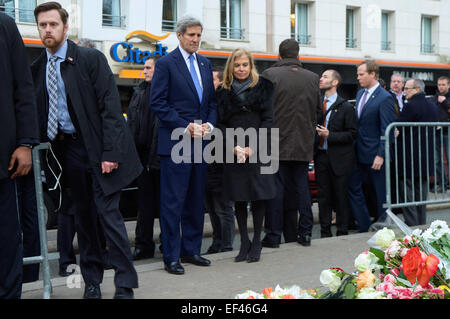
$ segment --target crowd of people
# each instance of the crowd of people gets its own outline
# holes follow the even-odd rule
[[[203,28],[201,21],[187,15],[178,21],[176,33],[180,45],[165,57],[150,57],[144,64],[145,81],[137,87],[129,104],[127,122],[123,117],[117,87],[105,57],[100,51],[67,39],[69,13],[56,2],[47,2],[37,6],[34,12],[40,37],[46,50],[29,68],[20,35],[13,20],[0,12],[0,44],[8,62],[0,65],[5,82],[0,93],[4,105],[0,119],[2,127],[0,185],[0,298],[21,298],[22,276],[22,232],[16,197],[25,198],[30,186],[19,180],[30,177],[32,146],[49,141],[62,169],[63,197],[70,197],[74,204],[72,218],[63,213],[58,226],[59,249],[64,257],[64,242],[71,242],[76,230],[80,254],[80,268],[85,284],[84,299],[101,299],[100,287],[106,263],[114,269],[115,299],[132,299],[139,280],[132,260],[151,258],[155,255],[154,222],[159,215],[161,234],[160,238],[165,270],[170,274],[184,275],[183,262],[205,267],[212,264],[201,252],[205,211],[209,213],[213,230],[213,241],[206,254],[233,250],[236,219],[241,243],[235,262],[259,262],[263,246],[277,248],[283,242],[297,242],[304,246],[311,246],[313,218],[307,166],[314,160],[317,186],[321,237],[332,237],[333,210],[336,214],[336,236],[347,235],[352,222],[356,224],[358,232],[366,232],[372,223],[386,220],[383,204],[386,198],[385,141],[381,138],[391,122],[448,122],[449,78],[438,78],[438,91],[432,103],[425,98],[423,81],[416,79],[406,81],[398,74],[392,75],[390,91],[379,84],[379,64],[369,59],[358,64],[356,76],[362,89],[358,92],[354,106],[337,94],[342,78],[336,70],[326,70],[320,76],[303,68],[299,58],[299,43],[289,38],[279,45],[279,61],[259,75],[251,53],[242,47],[233,51],[223,70],[213,69],[209,60],[198,54]],[[248,137],[237,139],[224,134],[224,155],[234,160],[207,164],[202,154],[214,132],[229,129],[255,130],[261,134],[267,133],[267,145],[262,146]],[[138,182],[139,206],[134,253],[131,248],[119,207],[120,191],[134,181]],[[261,169],[265,164],[259,148],[277,149],[278,171],[265,175]],[[426,220],[424,207],[402,209],[407,225],[421,225]],[[368,185],[374,190],[375,214],[372,219],[362,185]],[[420,188],[410,184],[424,182],[407,175],[408,196]],[[175,147],[186,138],[191,148],[182,148],[176,155],[184,159],[181,163],[174,158]],[[250,210],[253,218],[253,238],[249,233],[247,221]],[[68,276],[67,263],[60,263],[60,275]],[[173,131],[180,128],[184,130],[182,135],[174,136]],[[55,164],[47,159],[46,172]],[[438,182],[442,188],[449,186],[446,180]],[[26,204],[20,204],[21,211],[26,212]],[[32,198],[23,200],[29,204],[36,200]],[[410,160],[398,163],[410,165]],[[406,158],[419,156],[409,153]],[[443,136],[448,140],[448,129]]]

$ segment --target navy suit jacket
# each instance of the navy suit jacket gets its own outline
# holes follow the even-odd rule
[[[358,162],[362,164],[372,164],[376,156],[380,156],[385,158],[385,143],[380,137],[385,135],[385,130],[389,124],[396,120],[395,105],[395,100],[386,90],[379,86],[367,99],[365,106],[358,121],[358,134],[356,144]],[[364,88],[358,92],[356,102],[356,111],[358,116],[358,109],[360,101],[364,92]]]
[[[200,120],[204,123],[216,124],[217,113],[211,63],[204,57],[197,54],[197,60],[202,79],[203,91],[202,103],[200,101],[188,68],[178,47],[166,56],[158,60],[152,82],[150,97],[150,106],[152,111],[157,115],[160,120],[160,124],[158,132],[158,155],[170,155],[173,146],[179,142],[179,140],[171,141],[171,135],[173,130],[179,128],[187,128],[190,123]]]

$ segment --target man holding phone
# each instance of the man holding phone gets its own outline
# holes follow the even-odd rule
[[[333,205],[336,210],[336,216],[337,236],[348,235],[348,222],[350,211],[347,192],[349,174],[356,163],[354,144],[357,134],[357,120],[354,108],[350,103],[338,95],[337,89],[342,80],[340,74],[334,70],[326,70],[320,80],[320,88],[324,93],[322,112],[318,113],[318,124],[316,129],[317,133],[314,156],[316,180],[318,192],[319,217],[321,228],[321,238],[332,237],[331,226]]]

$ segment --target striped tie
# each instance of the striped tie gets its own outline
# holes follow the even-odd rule
[[[53,56],[49,59],[48,80],[49,106],[48,125],[47,131],[47,135],[52,142],[55,138],[58,130],[58,111],[57,107],[58,95],[57,76],[56,67],[56,62],[58,58],[57,56]]]

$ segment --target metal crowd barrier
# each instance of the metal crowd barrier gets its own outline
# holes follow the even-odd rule
[[[446,203],[450,203],[450,196],[447,192],[445,182],[450,162],[449,156],[450,142],[449,138],[450,122],[443,123],[437,122],[394,122],[387,127],[384,138],[385,142],[386,188],[386,202],[383,207],[391,210],[397,208]],[[438,189],[438,180],[440,180],[441,189]],[[436,143],[441,147],[437,150]],[[407,151],[411,156],[405,156]],[[410,166],[407,171],[407,161]],[[407,191],[407,182],[410,187]]]
[[[32,153],[34,178],[35,182],[37,205],[40,242],[40,247],[41,255],[32,257],[23,258],[23,264],[26,265],[41,263],[42,265],[43,289],[43,299],[50,299],[52,291],[52,287],[50,278],[50,267],[49,260],[59,259],[59,253],[55,253],[49,254],[48,251],[47,238],[46,219],[47,213],[43,198],[43,191],[40,159],[39,155],[39,151],[46,150],[50,148],[50,143],[41,144],[33,148]]]

